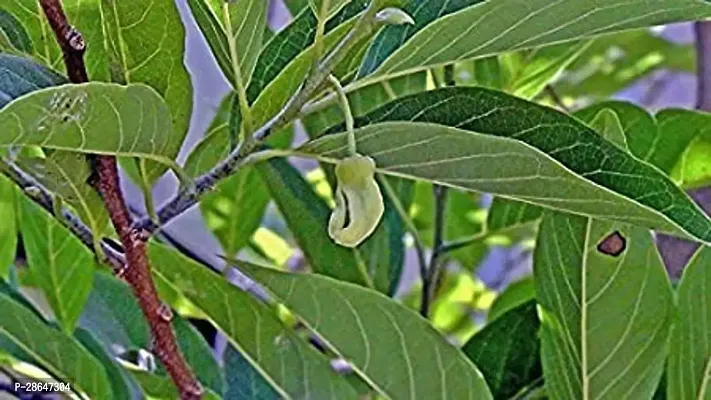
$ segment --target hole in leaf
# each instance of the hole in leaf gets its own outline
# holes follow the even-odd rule
[[[626,248],[626,241],[625,237],[621,235],[619,231],[615,231],[607,236],[597,245],[597,249],[600,253],[615,257],[619,256]]]

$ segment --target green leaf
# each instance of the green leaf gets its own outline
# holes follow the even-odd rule
[[[1,8],[0,9],[0,50],[15,50],[29,54],[32,54],[32,41],[27,32],[20,22],[13,15]]]
[[[389,56],[414,35],[435,20],[448,14],[454,13],[465,8],[482,2],[482,0],[457,0],[453,1],[443,0],[412,0],[405,2],[402,9],[410,15],[415,20],[415,25],[407,25],[387,26],[375,37],[363,60],[357,76],[362,77],[371,74]]]
[[[0,178],[0,218],[3,222],[0,228],[0,281],[10,279],[10,267],[14,264],[17,248],[18,228],[16,218],[16,194],[13,184],[4,176]]]
[[[124,351],[150,348],[150,331],[144,316],[129,286],[123,282],[111,276],[101,273],[95,273],[95,287],[90,296],[90,300],[82,317],[82,325],[93,333],[108,347],[120,346]],[[206,387],[218,393],[222,393],[224,386],[224,377],[211,349],[202,336],[185,319],[175,314],[172,322],[181,352],[201,383]]]
[[[131,394],[135,387],[137,391],[137,384],[125,370],[120,367],[118,363],[102,344],[94,337],[90,331],[78,327],[73,336],[104,366],[111,387],[111,391],[115,400],[132,400]]]
[[[0,53],[0,108],[4,107],[12,100],[24,94],[47,87],[59,85],[67,82],[66,78],[49,69],[26,58]]]
[[[260,374],[256,371],[239,351],[235,350],[232,346],[228,345],[225,350],[224,361],[225,375],[227,379],[227,388],[224,396],[226,399],[241,400],[275,400],[279,398],[278,394]]]
[[[73,332],[91,290],[94,265],[93,255],[86,249],[80,241],[42,209],[25,197],[20,203],[20,225],[31,274],[42,290],[64,332],[69,334]]]
[[[554,80],[589,47],[592,41],[577,41],[579,42],[566,43],[550,46],[535,49],[526,53],[522,60],[523,66],[516,70],[506,85],[506,91],[523,98],[530,99],[539,94],[545,87],[550,82]]]
[[[530,300],[535,299],[535,288],[533,279],[530,276],[510,284],[502,293],[497,296],[489,309],[487,316],[487,321],[490,323],[503,315],[509,311],[525,303]]]
[[[170,126],[169,112],[162,99],[154,90],[142,84],[122,85],[94,82],[85,84],[67,85],[39,90],[17,98],[0,110],[0,126],[4,127],[0,141],[0,146],[23,145],[82,152],[147,158],[169,165],[174,165],[170,147],[175,138]]]
[[[374,157],[380,173],[427,180],[464,189],[491,193],[563,211],[647,226],[659,230],[679,233],[705,241],[711,241],[711,223],[687,195],[656,169],[630,156],[577,120],[555,110],[486,89],[465,87],[438,89],[394,101],[357,120],[357,126],[370,125],[356,132],[359,152]],[[345,154],[346,140],[345,134],[329,135],[305,145],[297,151],[318,156],[323,161],[333,162]],[[487,168],[480,168],[482,162],[486,162]],[[384,121],[414,121],[396,123]]]
[[[356,372],[384,397],[398,399],[467,398],[490,399],[491,395],[481,374],[465,357],[422,318],[404,306],[376,292],[351,284],[316,275],[304,274],[289,274],[240,262],[240,268],[254,279],[263,284],[282,302],[305,321],[327,344],[352,365]]]
[[[168,248],[152,243],[149,247],[149,254],[154,268],[153,273],[169,282],[207,315],[210,321],[225,334],[230,342],[269,383],[282,397],[301,398],[356,398],[356,392],[346,379],[332,370],[326,357],[308,344],[291,329],[280,322],[272,309],[249,294],[232,285],[221,276]],[[298,366],[298,368],[285,368],[285,366]]]
[[[589,398],[632,399],[649,399],[655,391],[663,371],[674,310],[673,295],[668,277],[649,231],[642,228],[597,221],[575,216],[547,212],[542,220],[534,258],[534,273],[537,299],[542,310],[541,323],[542,356],[546,386],[550,397],[558,399]]]
[[[97,191],[88,182],[92,173],[90,165],[85,155],[76,152],[59,150],[57,151],[46,151],[46,158],[32,157],[20,157],[16,163],[21,169],[34,177],[40,184],[74,208],[79,216],[90,228],[94,232],[105,232],[109,225],[109,216],[103,201]]]
[[[103,45],[105,38],[102,22],[101,0],[66,0],[61,3],[71,25],[79,31],[87,44],[84,58],[88,75],[91,80],[107,81],[109,77],[109,65],[106,50]],[[50,68],[59,71],[65,71],[62,54],[53,32],[39,3],[33,0],[14,0],[3,2],[2,8],[14,17],[17,22],[25,29],[29,37],[30,55]]]
[[[252,118],[255,126],[260,126],[279,111],[301,84],[301,78],[305,77],[312,64],[312,44],[315,30],[316,20],[309,8],[304,10],[285,30],[273,37],[261,52],[250,84],[247,89],[247,99],[252,107]],[[230,125],[213,124],[213,128],[209,131],[189,156],[185,164],[185,169],[193,176],[208,171],[229,153],[231,141],[230,130],[239,127],[240,119],[239,112],[236,108],[229,117]],[[328,50],[344,37],[353,24],[353,16],[361,11],[367,0],[358,0],[352,2],[326,24],[326,35],[324,39],[324,49]],[[271,140],[275,140],[284,133],[282,131],[273,133]]]
[[[222,0],[189,0],[188,4],[220,67],[235,90],[237,88],[235,71],[239,70],[243,85],[247,86],[255,66],[261,47],[266,25],[266,17],[268,2],[261,0],[242,0],[235,2],[226,2]],[[227,14],[223,8],[227,7]]]
[[[270,199],[269,192],[257,170],[248,167],[241,170],[219,184],[217,188],[202,199],[200,203],[200,208],[207,225],[220,242],[222,249],[227,257],[234,257],[240,249],[248,243],[252,235],[260,225],[267,205]]]
[[[284,3],[292,15],[296,15],[300,13],[303,9],[309,5],[309,0],[285,0]]]
[[[543,373],[540,358],[540,344],[537,336],[540,324],[536,310],[536,304],[535,300],[530,300],[508,311],[478,332],[463,346],[462,350],[472,362],[476,364],[484,376],[492,392],[494,399],[509,399],[515,396],[522,388],[536,383],[542,379]]]
[[[147,398],[154,400],[172,400],[180,397],[178,392],[172,380],[168,377],[154,374],[141,370],[132,368],[128,370],[132,377],[137,381]],[[202,395],[202,399],[209,400],[220,400],[223,398],[208,388],[204,392]]]
[[[489,209],[486,224],[487,230],[492,232],[505,230],[525,225],[539,219],[543,213],[543,209],[535,205],[507,199],[496,196]]]
[[[325,11],[325,15],[328,19],[330,17],[342,9],[350,0],[328,0],[327,8]],[[323,6],[323,2],[326,0],[309,0],[308,2],[314,15],[320,16]]]
[[[644,109],[629,103],[611,101],[597,104],[575,112],[575,116],[585,121],[590,121],[603,109],[610,109],[619,117],[629,150],[635,156],[656,166],[670,175],[674,181],[683,186],[697,186],[706,182],[711,178],[711,172],[708,159],[703,156],[711,144],[710,114],[693,110],[671,109],[661,110],[653,116],[647,113]]]
[[[368,275],[356,250],[344,247],[335,243],[328,234],[327,227],[331,210],[323,199],[316,194],[311,186],[296,169],[283,159],[275,159],[258,165],[257,169],[260,173],[281,213],[314,272],[363,285],[372,285],[371,279]]]
[[[71,337],[48,325],[33,312],[23,306],[4,293],[0,293],[0,307],[3,311],[3,318],[0,318],[0,332],[34,358],[42,367],[59,380],[71,384],[72,390],[86,393],[90,398],[103,399],[113,399],[111,387],[102,364],[83,347]]]
[[[709,344],[711,340],[711,326],[708,325],[711,320],[711,291],[707,288],[711,287],[711,249],[703,246],[696,254],[684,270],[677,292],[678,317],[672,331],[667,368],[667,395],[669,400],[696,399],[711,399],[711,348]]]
[[[605,108],[598,112],[589,124],[589,125],[606,139],[615,144],[622,150],[628,150],[625,133],[618,116],[614,111],[608,108]]]
[[[112,81],[120,83],[144,83],[152,88],[165,99],[170,111],[168,115],[172,124],[172,133],[166,140],[160,142],[161,154],[172,160],[176,157],[188,129],[192,108],[192,88],[190,79],[183,61],[185,49],[185,31],[174,0],[153,0],[148,7],[143,0],[100,0],[103,10],[101,17],[107,36],[106,45],[109,56]],[[165,165],[149,163],[145,171],[147,181],[152,182],[165,172]],[[158,127],[162,131],[171,132],[168,127]]]
[[[711,15],[711,5],[701,0],[608,0],[592,3],[586,0],[576,0],[553,2],[549,0],[497,0],[472,6],[431,23],[421,30],[374,69],[373,75],[382,78],[405,74],[456,61],[488,56],[494,54],[574,40],[631,29],[683,21],[697,20]],[[490,15],[497,15],[493,20]]]

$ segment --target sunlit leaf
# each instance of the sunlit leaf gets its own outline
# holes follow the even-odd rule
[[[465,398],[490,399],[491,395],[481,374],[458,349],[447,343],[441,335],[416,313],[378,293],[358,286],[316,275],[306,274],[292,274],[241,263],[240,268],[274,293],[281,302],[306,321],[323,340],[354,367],[358,374],[371,384],[380,394],[389,398],[401,398],[420,399],[445,398],[460,399]]]
[[[547,391],[552,398],[561,399],[584,398],[649,399],[655,391],[663,371],[674,310],[672,290],[668,277],[649,231],[642,228],[596,221],[581,217],[548,212],[543,218],[534,257],[534,270],[537,300],[542,309],[541,323],[542,357]]]
[[[18,228],[16,218],[16,195],[15,190],[11,182],[2,176],[0,179],[0,218],[3,222],[0,228],[0,281],[10,279],[10,269],[15,260],[17,248],[17,240]]]
[[[189,76],[183,61],[185,49],[185,30],[180,18],[176,4],[171,0],[154,0],[148,5],[142,0],[93,0],[101,2],[102,9],[101,18],[107,37],[105,42],[110,61],[111,80],[120,83],[144,83],[152,88],[163,97],[170,110],[169,115],[172,127],[170,138],[161,143],[161,152],[171,160],[175,159],[188,129],[192,108],[192,88]],[[146,179],[151,182],[161,176],[165,171],[165,165],[149,163],[145,171]],[[89,43],[88,48],[99,47],[99,41]]]

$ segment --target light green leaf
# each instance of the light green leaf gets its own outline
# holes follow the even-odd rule
[[[497,0],[475,5],[440,19],[421,30],[385,60],[374,72],[375,79],[401,75],[456,61],[475,58],[522,49],[537,47],[631,29],[683,21],[696,20],[711,16],[711,5],[701,0],[605,0],[592,3],[587,0],[554,1],[546,0]],[[491,15],[498,16],[494,20]]]
[[[235,1],[213,0],[189,0],[188,4],[216,59],[223,72],[236,91],[237,87],[235,71],[239,71],[243,86],[247,86],[255,66],[261,47],[266,25],[266,17],[268,2],[263,0],[239,0]]]
[[[16,194],[13,184],[4,176],[0,178],[0,218],[3,222],[0,228],[0,280],[9,280],[10,276],[10,267],[14,264],[17,248],[17,244],[18,228],[16,218]]]
[[[663,231],[675,232],[707,242],[711,240],[711,223],[687,195],[655,168],[632,157],[577,120],[557,111],[497,92],[479,88],[445,88],[407,97],[391,103],[356,121],[357,126],[375,123],[356,132],[359,152],[374,157],[380,173],[427,180],[464,189],[491,193],[563,211],[645,226]],[[318,156],[322,161],[333,162],[345,155],[346,139],[344,134],[326,136],[303,146],[298,152]],[[408,123],[384,121],[414,121]],[[488,168],[480,168],[483,161]]]
[[[476,333],[463,347],[462,351],[471,361],[477,365],[486,379],[494,398],[499,399],[505,399],[516,398],[516,394],[526,387],[535,384],[541,380],[543,376],[540,358],[540,344],[538,336],[540,325],[537,313],[535,300],[529,300],[511,309]]]
[[[19,204],[20,212],[20,224],[23,240],[26,250],[31,273],[34,279],[42,290],[64,332],[69,334],[73,332],[91,290],[94,266],[94,257],[83,245],[80,241],[43,210],[28,199],[24,198]]]
[[[102,199],[96,190],[88,182],[92,173],[89,163],[85,155],[77,152],[57,150],[58,151],[46,151],[47,155],[45,158],[33,157],[22,157],[17,160],[17,165],[24,171],[33,176],[40,184],[74,208],[79,216],[90,228],[94,232],[104,233],[109,226],[109,216]]]
[[[71,25],[79,31],[87,44],[84,58],[88,75],[91,80],[107,81],[109,77],[109,66],[106,51],[103,45],[105,38],[102,22],[101,0],[66,0],[61,3]],[[39,2],[32,0],[3,1],[2,8],[16,19],[26,31],[29,36],[31,50],[28,54],[52,69],[59,71],[65,70],[61,51],[52,30],[47,21]]]
[[[527,277],[513,283],[509,284],[507,288],[500,294],[496,298],[489,309],[487,316],[487,321],[490,323],[507,312],[527,302],[527,301],[535,299],[535,289],[532,277]]]
[[[320,16],[324,5],[324,1],[328,1],[324,16],[329,18],[335,14],[343,8],[350,0],[309,0],[308,2],[314,15]]]
[[[291,329],[280,322],[271,308],[255,299],[252,295],[235,287],[221,276],[168,248],[154,243],[148,247],[154,274],[169,282],[207,315],[210,321],[227,336],[230,342],[269,383],[282,397],[301,398],[334,398],[343,399],[356,398],[356,392],[346,379],[332,370],[326,357],[309,345]],[[286,368],[286,366],[298,366],[298,368]]]
[[[496,196],[494,199],[488,211],[486,226],[488,231],[500,231],[522,226],[537,220],[541,217],[543,210],[541,207],[531,204],[512,200]]]
[[[591,220],[586,218],[556,213],[546,213],[543,218],[534,257],[534,274],[537,301],[542,309],[541,324],[542,356],[547,392],[554,399],[600,398],[605,399],[649,399],[655,391],[663,371],[674,310],[671,286],[650,232],[646,229]]]
[[[396,399],[425,399],[440,398],[463,399],[467,398],[488,399],[492,397],[480,372],[463,354],[450,344],[425,320],[411,310],[379,293],[351,284],[316,275],[304,274],[289,274],[240,262],[240,269],[265,286],[283,303],[306,322],[329,346],[353,366],[356,372],[384,397]]]
[[[192,108],[192,87],[187,70],[184,65],[185,33],[175,2],[171,0],[154,0],[148,5],[142,0],[93,0],[101,1],[102,9],[101,19],[107,35],[106,45],[110,61],[111,80],[120,83],[143,83],[151,87],[164,98],[170,110],[168,115],[172,124],[172,134],[161,145],[161,153],[171,160],[175,159],[188,129]],[[145,178],[151,183],[165,172],[165,165],[149,163],[145,171]],[[158,127],[162,131],[168,127]],[[97,41],[95,47],[99,47]]]
[[[372,281],[360,259],[356,249],[347,248],[336,244],[326,231],[331,210],[323,199],[316,194],[310,184],[301,176],[299,172],[286,161],[281,159],[276,159],[258,165],[257,169],[261,175],[286,222],[314,272],[334,277],[339,279],[364,285],[372,285]]]
[[[514,72],[514,74],[506,85],[506,91],[522,98],[531,99],[540,93],[549,82],[553,81],[573,62],[589,47],[592,41],[580,41],[572,43],[566,43],[550,46],[535,49],[526,53],[521,61],[522,67]]]
[[[623,150],[628,150],[625,133],[619,118],[615,112],[608,108],[606,108],[599,111],[592,120],[589,125],[606,139],[616,145]]]
[[[13,15],[1,8],[0,9],[0,50],[7,51],[11,51],[15,50],[24,53],[31,54],[33,43],[27,32],[20,22]]]
[[[12,342],[34,358],[38,364],[59,380],[70,384],[73,390],[86,393],[90,398],[101,399],[112,399],[111,387],[102,364],[83,347],[71,337],[48,325],[34,313],[4,293],[0,293],[0,307],[3,311],[3,318],[0,318],[0,333],[6,335]]]
[[[711,336],[711,327],[709,323],[711,319],[711,256],[711,249],[703,246],[695,255],[684,270],[677,292],[678,318],[672,330],[672,338],[670,342],[669,359],[667,365],[667,395],[670,400],[696,399],[707,400],[711,398]]]
[[[152,89],[142,84],[122,85],[93,82],[79,85],[66,85],[39,90],[17,98],[0,110],[0,126],[4,127],[0,141],[0,146],[23,145],[82,152],[146,158],[174,166],[170,147],[174,139],[170,123],[170,114],[161,97]]]

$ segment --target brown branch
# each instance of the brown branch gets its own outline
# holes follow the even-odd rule
[[[200,399],[202,392],[202,388],[185,361],[177,345],[171,325],[172,313],[169,307],[160,301],[151,276],[149,261],[146,250],[146,236],[140,231],[131,228],[132,221],[120,188],[116,158],[112,156],[93,156],[97,182],[96,186],[103,200],[115,229],[119,235],[124,251],[127,265],[123,277],[130,285],[148,323],[152,334],[151,350],[161,360],[176,386],[182,399]],[[62,50],[69,80],[75,83],[82,83],[88,80],[83,58],[86,45],[80,33],[70,26],[59,0],[39,0],[42,8]]]

